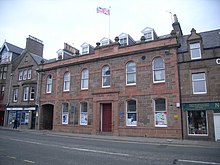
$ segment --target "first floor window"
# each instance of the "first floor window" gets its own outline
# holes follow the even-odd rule
[[[126,65],[126,85],[132,85],[136,84],[136,64],[133,62],[128,62]]]
[[[89,76],[89,72],[88,69],[83,69],[82,73],[81,82],[81,89],[88,89]]]
[[[70,73],[68,72],[67,71],[64,75],[64,82],[63,86],[64,84],[63,89],[65,91],[69,91],[70,89]]]
[[[161,82],[165,82],[165,68],[163,59],[160,57],[158,57],[154,59],[153,62],[153,81],[154,83]]]
[[[52,91],[52,76],[50,74],[47,78],[47,83],[46,81],[47,84],[46,89],[46,93],[51,93]]]
[[[29,87],[24,87],[24,91],[23,100],[26,101],[28,100]]]
[[[127,110],[126,125],[129,126],[137,126],[137,118],[136,105],[136,101],[134,100],[131,100],[127,101]]]
[[[193,90],[193,94],[205,94],[207,93],[206,86],[206,82],[205,73],[196,73],[192,74],[192,80]]]
[[[166,104],[166,100],[161,98],[160,99],[156,99],[154,102],[155,116],[155,126],[158,127],[167,127],[167,117]]]
[[[18,88],[17,88],[13,90],[13,102],[17,102],[18,100]]]
[[[105,65],[102,69],[102,87],[110,87],[110,67],[107,65]]]
[[[88,107],[87,102],[82,102],[80,105],[80,125],[87,125],[88,123]]]
[[[62,124],[68,124],[68,116],[69,118],[68,113],[69,115],[68,110],[68,104],[67,103],[63,103],[62,106]]]
[[[3,98],[4,97],[5,87],[3,84],[1,87],[1,96],[0,97]]]
[[[19,80],[23,80],[23,71],[19,71]]]
[[[34,100],[35,98],[35,88],[33,87],[31,87],[30,92],[30,100]]]
[[[207,125],[207,114],[205,110],[200,110],[202,111],[196,110],[198,111],[194,110],[196,111],[188,111],[187,113],[188,125],[187,123],[188,127],[188,134],[191,135],[206,135],[208,134]]]

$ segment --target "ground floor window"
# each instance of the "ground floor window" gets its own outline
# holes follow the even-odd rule
[[[207,125],[207,114],[205,110],[197,111],[193,110],[195,111],[187,111],[187,115],[188,121],[187,125],[188,127],[188,134],[191,135],[206,135],[208,134]]]
[[[136,101],[134,100],[131,100],[127,101],[127,114],[126,125],[129,126],[137,126],[137,119],[136,114],[137,116],[136,112],[137,114],[136,109]]]
[[[13,124],[16,118],[16,111],[9,111],[8,118],[8,124]]]
[[[63,103],[62,106],[62,124],[68,124],[68,120],[69,116],[68,113],[69,115],[68,108],[68,103]]]
[[[8,124],[13,124],[15,120],[16,119],[18,123],[18,127],[20,125],[28,125],[29,121],[29,116],[30,112],[28,111],[9,111],[8,116]]]
[[[88,109],[87,102],[82,102],[80,105],[80,125],[87,125],[88,123]]]
[[[167,127],[167,117],[166,104],[166,100],[162,98],[161,98],[154,100],[155,118],[155,126],[158,127]]]

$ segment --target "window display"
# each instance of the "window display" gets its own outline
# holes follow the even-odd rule
[[[188,114],[188,134],[191,135],[206,135],[208,134],[207,127],[207,115],[205,110],[200,110],[202,111],[188,111],[187,116]]]

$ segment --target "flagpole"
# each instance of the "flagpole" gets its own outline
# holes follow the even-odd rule
[[[109,6],[109,41],[108,41],[110,45],[110,15],[111,13],[110,12],[111,6]]]

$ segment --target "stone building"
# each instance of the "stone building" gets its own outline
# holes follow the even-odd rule
[[[43,45],[42,41],[32,36],[29,36],[26,41],[26,47],[22,53],[16,58],[12,61],[11,66],[11,70],[10,75],[8,81],[8,88],[6,89],[8,94],[8,102],[6,106],[5,117],[5,127],[13,127],[13,123],[16,119],[18,122],[18,127],[22,128],[26,128],[35,129],[37,112],[38,107],[37,98],[39,79],[39,77],[36,71],[43,58]]]
[[[153,29],[147,27],[148,31],[144,30],[140,41],[134,41],[130,42],[130,35],[121,35],[115,38],[115,42],[110,42],[106,45],[102,45],[98,42],[96,47],[90,47],[89,44],[83,44],[82,49],[82,54],[66,59],[59,59],[53,62],[41,64],[39,71],[40,81],[39,87],[40,97],[39,114],[39,129],[52,129],[56,131],[61,131],[79,133],[83,133],[100,134],[105,133],[122,136],[141,136],[152,137],[175,138],[182,138],[179,90],[178,68],[177,61],[177,52],[178,44],[175,35],[157,36]],[[144,36],[148,36],[147,41]]]
[[[9,83],[8,83],[10,79],[11,73],[11,69],[12,69],[11,65],[12,61],[16,58],[22,53],[23,49],[19,47],[14,45],[7,42],[6,43],[5,41],[0,50],[0,90],[1,88],[0,97],[0,126],[4,126],[4,122],[5,110],[10,98],[9,97],[8,95]]]
[[[198,33],[196,31],[194,28],[191,30],[191,34],[187,35],[183,35],[177,19],[176,18],[173,26],[179,36],[178,40],[181,46],[178,49],[178,63],[180,83],[180,97],[182,108],[182,118],[183,138],[187,139],[216,140],[220,140],[220,29]]]

